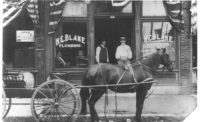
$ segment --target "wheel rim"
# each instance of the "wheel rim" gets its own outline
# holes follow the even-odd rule
[[[71,121],[71,122],[75,121],[79,114],[80,113],[81,103],[80,97],[77,91],[74,86],[70,84],[66,81],[55,79],[56,80],[51,80],[46,82],[42,84],[37,88],[33,94],[31,104],[31,110],[33,115],[36,120],[40,122],[43,121],[53,122],[60,121],[58,122]]]
[[[2,101],[3,99],[2,104],[2,116],[3,114],[2,118],[5,119],[11,107],[11,98],[7,98],[4,90],[2,92]]]

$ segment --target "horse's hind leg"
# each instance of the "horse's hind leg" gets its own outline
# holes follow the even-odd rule
[[[88,102],[90,110],[91,120],[91,122],[99,122],[99,118],[95,109],[95,104],[102,96],[105,92],[105,89],[97,90],[98,89],[95,89],[91,90],[91,92],[90,97]]]
[[[148,88],[146,88],[142,86],[138,86],[136,92],[136,122],[141,122],[141,117],[144,101],[148,90],[146,89]]]
[[[84,115],[87,114],[87,107],[86,102],[89,96],[89,89],[87,88],[81,88],[80,93],[82,104],[81,113],[79,113]]]

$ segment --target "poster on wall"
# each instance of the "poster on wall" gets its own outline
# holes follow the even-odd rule
[[[16,42],[34,42],[34,31],[32,30],[17,30],[16,33]]]

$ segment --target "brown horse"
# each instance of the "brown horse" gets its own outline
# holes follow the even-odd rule
[[[97,64],[92,66],[87,70],[83,76],[82,83],[83,86],[94,85],[98,85],[119,84],[131,83],[140,82],[149,82],[153,80],[153,76],[158,68],[160,64],[162,64],[170,70],[172,70],[171,63],[169,56],[163,49],[158,49],[157,52],[144,58],[146,59],[141,60],[140,63],[132,64],[133,69],[135,78],[138,81],[134,81],[134,79],[129,71],[119,66],[110,64]],[[88,100],[89,107],[90,111],[91,119],[92,122],[99,122],[99,118],[95,109],[95,103],[101,98],[104,93],[106,93],[107,89],[106,87],[102,87],[100,88],[81,88],[80,94],[82,101],[82,105],[81,114],[86,114],[87,112],[86,101]],[[135,85],[117,86],[109,86],[108,88],[113,91],[123,93],[132,92],[130,93],[136,92],[136,120],[137,122],[141,122],[141,115],[145,98],[149,89],[151,88],[152,82],[150,83],[140,84],[136,86]]]

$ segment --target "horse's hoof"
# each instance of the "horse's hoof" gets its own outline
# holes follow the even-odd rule
[[[88,113],[86,112],[81,112],[80,115],[86,115]]]

